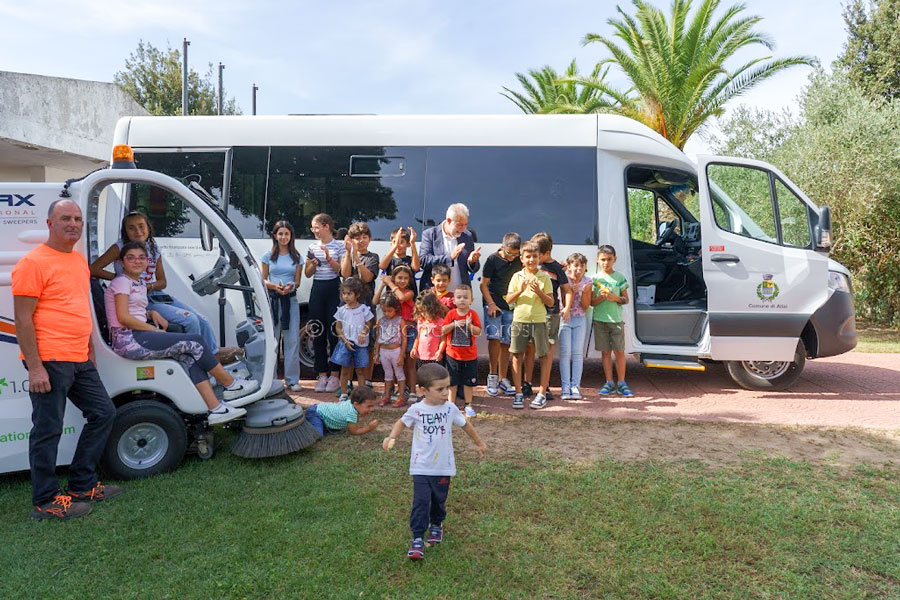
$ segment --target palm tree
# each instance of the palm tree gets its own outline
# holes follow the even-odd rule
[[[530,70],[527,76],[516,72],[516,77],[525,90],[525,94],[503,87],[506,93],[500,93],[517,105],[525,113],[534,114],[589,113],[610,108],[613,103],[599,87],[585,87],[580,84],[576,60],[573,59],[562,77],[548,65],[539,70]],[[587,80],[596,83],[605,81],[606,71],[601,72],[602,65],[598,65]]]
[[[796,65],[813,65],[817,61],[814,57],[796,56],[774,60],[767,56],[752,59],[730,70],[723,64],[741,49],[758,44],[770,50],[775,46],[769,36],[753,28],[762,20],[757,16],[739,16],[746,9],[742,3],[731,6],[718,18],[713,18],[721,0],[703,0],[688,23],[692,0],[672,0],[669,19],[660,10],[643,0],[632,0],[637,12],[631,16],[617,6],[621,19],[608,19],[622,45],[608,37],[591,33],[584,38],[583,45],[597,42],[605,46],[611,56],[599,64],[617,64],[631,83],[631,88],[624,91],[613,88],[604,81],[585,78],[572,80],[588,88],[595,89],[618,101],[613,111],[643,122],[681,149],[691,135],[711,117],[721,115],[727,102],[772,76]]]

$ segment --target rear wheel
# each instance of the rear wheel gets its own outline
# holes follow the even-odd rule
[[[156,400],[138,400],[118,408],[114,425],[102,458],[104,471],[115,479],[130,479],[143,478],[175,469],[183,461],[188,445],[188,432],[183,420],[173,408]]]
[[[315,366],[315,356],[314,343],[315,335],[322,333],[315,330],[317,328],[308,326],[308,313],[301,313],[301,323],[299,335],[299,357],[301,366],[311,369]]]
[[[727,361],[726,367],[729,374],[736,383],[745,389],[765,391],[770,390],[782,390],[787,388],[799,378],[805,365],[806,357],[805,348],[801,340],[798,344],[793,361]]]

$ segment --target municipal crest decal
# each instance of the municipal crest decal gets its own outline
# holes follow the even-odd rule
[[[764,302],[773,302],[779,293],[779,287],[773,280],[773,274],[763,274],[763,281],[756,287],[756,292],[759,299]]]

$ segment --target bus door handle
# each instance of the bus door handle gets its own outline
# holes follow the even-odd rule
[[[714,262],[736,263],[740,262],[740,258],[738,256],[730,254],[715,254],[711,256],[711,261]]]

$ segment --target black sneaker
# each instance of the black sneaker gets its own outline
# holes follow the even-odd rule
[[[522,385],[522,392],[523,396],[528,397],[532,396],[533,394],[532,384],[529,382],[524,382]]]
[[[74,501],[81,502],[101,502],[119,496],[123,491],[120,486],[112,485],[105,485],[98,481],[92,490],[85,492],[78,492],[68,489],[67,494],[71,496]]]
[[[443,538],[442,529],[442,525],[430,525],[428,533],[426,539],[426,543],[431,546],[441,543]]]
[[[549,389],[548,389],[545,395],[544,393],[545,399],[548,401],[553,400],[556,398],[555,397],[551,392]]]
[[[415,538],[410,544],[408,552],[408,559],[415,561],[424,559],[425,555],[425,546],[424,542],[422,538]]]
[[[57,494],[52,500],[39,506],[34,506],[30,512],[29,517],[35,520],[58,520],[62,521],[81,517],[90,513],[92,509],[91,505],[86,502],[79,502],[73,501],[72,496],[65,494]]]

